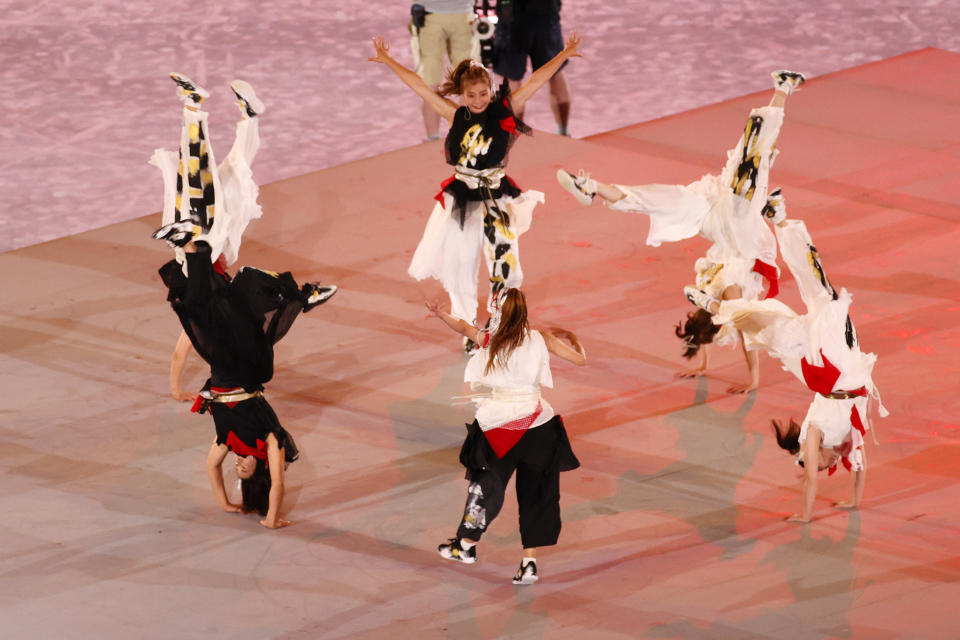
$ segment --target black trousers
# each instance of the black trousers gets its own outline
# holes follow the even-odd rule
[[[516,470],[516,489],[519,512],[519,525],[523,547],[528,548],[556,545],[561,529],[559,479],[559,471],[575,468],[580,464],[573,455],[560,417],[556,416],[546,424],[528,430],[511,450],[501,458],[496,457],[476,423],[468,427],[469,433],[460,457],[468,469],[467,476],[470,481],[467,498],[457,537],[477,542],[502,509],[508,480]]]

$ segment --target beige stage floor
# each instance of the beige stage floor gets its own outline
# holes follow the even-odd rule
[[[0,635],[4,638],[920,638],[955,638],[960,575],[958,498],[960,269],[955,254],[960,242],[960,87],[960,54],[928,49],[813,80],[789,102],[773,182],[784,186],[792,216],[805,219],[832,280],[855,294],[853,314],[864,349],[880,354],[875,377],[892,416],[876,425],[882,446],[869,445],[870,469],[864,507],[857,513],[834,512],[829,503],[847,496],[847,473],[822,480],[814,523],[798,526],[782,520],[799,506],[799,473],[770,435],[769,417],[802,416],[811,394],[763,355],[761,389],[745,397],[728,396],[725,387],[745,375],[739,354],[716,348],[712,375],[698,381],[678,380],[680,345],[671,328],[690,307],[680,293],[706,243],[700,239],[654,248],[645,246],[646,218],[578,205],[554,183],[556,168],[586,168],[612,183],[688,182],[719,168],[750,107],[767,102],[765,92],[578,141],[540,133],[517,144],[509,169],[521,186],[545,191],[548,198],[522,242],[525,286],[536,322],[563,325],[580,335],[591,360],[585,369],[555,361],[551,402],[563,414],[583,467],[562,477],[564,530],[558,546],[540,553],[541,583],[529,588],[509,584],[521,554],[513,497],[480,545],[480,563],[465,567],[440,560],[434,547],[455,532],[465,489],[456,456],[470,413],[452,405],[465,365],[453,336],[426,315],[422,301],[441,292],[436,283],[417,284],[404,273],[440,181],[449,174],[434,146],[413,147],[262,187],[264,218],[250,227],[240,261],[342,286],[331,302],[302,318],[279,346],[270,400],[304,454],[289,470],[286,510],[294,526],[268,532],[253,517],[219,513],[202,470],[213,423],[166,396],[169,355],[179,330],[155,271],[170,251],[149,238],[159,214],[0,255],[0,374],[5,401],[0,412],[0,469],[4,473],[0,531]],[[195,359],[187,373],[192,386],[202,384],[204,369]],[[803,308],[788,276],[781,299]]]

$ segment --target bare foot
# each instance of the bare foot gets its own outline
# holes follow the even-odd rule
[[[852,502],[848,501],[839,501],[833,504],[834,508],[841,510],[858,510],[858,505]]]
[[[291,521],[279,519],[273,524],[268,523],[266,519],[260,521],[261,525],[267,528],[274,529],[290,526],[292,524]]]
[[[734,384],[727,389],[727,393],[732,394],[743,394],[754,390],[758,388],[758,386],[753,384]]]
[[[800,523],[808,523],[812,520],[805,518],[799,513],[795,513],[785,518],[785,522]]]
[[[677,377],[689,379],[692,378],[697,378],[705,375],[706,371],[705,369],[699,367],[690,369],[677,372]]]

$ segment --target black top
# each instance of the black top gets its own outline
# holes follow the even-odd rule
[[[514,116],[508,86],[505,81],[484,112],[475,115],[465,106],[461,106],[456,112],[445,140],[446,163],[474,170],[483,170],[505,165],[509,151],[520,134],[530,135],[532,129]],[[454,179],[444,184],[443,190],[454,198],[458,215],[462,226],[467,202],[499,198],[503,196],[516,197],[522,192],[509,176],[504,176],[497,189],[470,189],[464,182]]]
[[[299,287],[289,272],[278,274],[244,267],[232,281],[215,272],[211,263],[209,245],[197,242],[197,252],[186,254],[188,277],[183,275],[181,265],[172,259],[159,270],[162,279],[168,288],[168,299],[198,354],[211,366],[211,376],[208,384],[220,388],[242,387],[249,392],[260,390],[273,376],[273,345],[285,335],[303,307]]]

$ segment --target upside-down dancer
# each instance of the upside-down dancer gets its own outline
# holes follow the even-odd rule
[[[727,163],[718,175],[709,174],[688,185],[653,184],[632,186],[606,184],[591,178],[581,170],[577,176],[558,170],[558,181],[583,204],[590,205],[597,194],[610,209],[647,214],[651,218],[646,244],[656,247],[663,242],[678,241],[699,235],[713,242],[706,255],[695,262],[696,288],[705,290],[718,299],[760,299],[777,295],[779,274],[776,264],[776,240],[761,216],[762,211],[770,213],[781,201],[779,188],[768,195],[769,172],[776,153],[775,146],[783,120],[786,98],[805,81],[803,74],[786,71],[773,72],[775,87],[769,106],[752,109],[737,146],[727,153]],[[698,310],[689,314],[675,332],[684,342],[684,357],[688,359],[700,353],[699,366],[678,373],[682,378],[703,376],[707,367],[707,350],[701,346],[712,342],[734,345],[740,340],[737,332],[730,327],[713,325],[707,312]],[[758,355],[743,349],[750,379],[744,384],[736,384],[727,389],[731,393],[743,393],[758,388],[760,376]]]
[[[291,524],[281,517],[285,466],[299,455],[295,444],[264,397],[264,384],[273,377],[273,345],[285,335],[298,315],[329,299],[337,289],[309,283],[300,288],[289,273],[278,274],[244,266],[233,279],[216,268],[213,244],[222,240],[210,227],[222,182],[212,180],[213,155],[206,128],[198,125],[190,130],[189,160],[184,162],[184,181],[189,185],[190,209],[185,211],[177,204],[177,219],[161,227],[154,235],[177,249],[177,256],[160,269],[161,278],[168,289],[168,298],[192,346],[210,367],[210,375],[193,408],[200,413],[210,410],[217,433],[208,455],[206,468],[217,502],[225,512],[258,512],[264,517],[259,523],[271,529]],[[231,450],[236,456],[236,471],[241,480],[242,505],[230,503],[224,485],[222,463]],[[188,111],[194,111],[207,93],[180,75],[189,88],[180,87]],[[165,179],[165,187],[172,187],[172,182]]]
[[[782,362],[784,368],[792,373],[816,395],[800,425],[791,419],[787,427],[774,420],[773,425],[779,446],[794,455],[803,469],[803,510],[788,517],[792,522],[808,522],[812,519],[818,481],[817,472],[827,469],[831,476],[840,464],[853,473],[851,499],[835,503],[839,509],[855,509],[861,504],[866,474],[866,459],[863,436],[870,427],[869,408],[872,399],[877,400],[880,417],[888,416],[872,378],[876,354],[861,352],[858,338],[849,314],[851,296],[846,289],[836,290],[827,278],[803,221],[786,219],[785,207],[782,203],[772,220],[782,256],[797,283],[807,314],[800,315],[778,300],[718,300],[702,290],[687,287],[684,292],[695,305],[710,312],[715,323],[732,323],[742,334],[747,350],[763,349]]]

